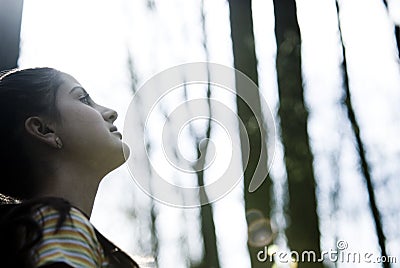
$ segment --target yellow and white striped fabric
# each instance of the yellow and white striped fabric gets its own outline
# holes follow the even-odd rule
[[[38,267],[54,263],[64,263],[75,268],[108,267],[108,263],[101,246],[97,238],[93,227],[85,215],[76,208],[71,208],[70,213],[71,218],[67,216],[67,218],[56,233],[57,223],[60,217],[59,212],[49,206],[43,206],[35,216],[36,220],[43,226],[43,238],[35,248],[34,253],[36,262],[34,266]]]

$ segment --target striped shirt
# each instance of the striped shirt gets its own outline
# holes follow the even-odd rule
[[[35,266],[38,267],[54,263],[65,263],[72,267],[77,268],[108,267],[108,261],[104,254],[103,249],[96,236],[94,228],[85,215],[77,209],[72,207],[70,211],[70,217],[67,217],[59,229],[56,231],[57,223],[60,217],[59,212],[50,206],[41,206],[34,217],[43,227],[43,238],[34,249],[35,262]]]

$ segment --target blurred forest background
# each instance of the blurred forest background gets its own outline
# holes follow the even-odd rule
[[[189,267],[194,268],[241,267],[400,267],[400,196],[400,164],[400,108],[400,1],[394,0],[116,0],[0,0],[0,68],[51,66],[71,74],[79,80],[98,103],[115,108],[121,116],[116,123],[121,130],[127,108],[133,95],[143,83],[157,73],[175,65],[197,61],[209,61],[236,68],[252,79],[259,87],[259,92],[236,88],[252,100],[253,111],[233,96],[220,96],[210,85],[188,90],[152,111],[163,121],[178,103],[201,97],[220,99],[233,109],[246,128],[251,150],[249,161],[242,180],[229,194],[214,203],[194,208],[176,208],[156,201],[141,191],[124,166],[109,175],[102,183],[91,219],[98,228],[146,267]],[[340,249],[340,241],[348,243],[347,252],[357,252],[397,258],[397,263],[358,263],[326,260],[320,263],[304,262],[290,264],[258,261],[257,254],[267,246],[271,252],[284,250],[320,252]],[[195,120],[175,147],[204,167],[202,153],[207,154],[209,139],[216,147],[223,142],[217,125],[208,120]],[[156,122],[149,125],[146,141],[150,153],[137,156],[151,183],[152,174],[149,165],[161,155],[157,140],[160,130]],[[159,171],[176,183],[209,184],[212,174],[216,170],[196,172],[187,178],[167,169]],[[266,181],[254,192],[247,191],[258,160],[266,164],[273,159],[273,163]],[[265,116],[268,111],[272,113],[275,124],[265,121],[259,129],[254,123],[255,116]],[[238,131],[231,140],[243,143],[245,137]],[[207,110],[212,118],[212,107],[202,107]],[[239,175],[244,163],[237,163]],[[217,149],[217,157],[225,154]],[[266,155],[260,148],[268,148]],[[275,130],[276,136],[267,135]]]

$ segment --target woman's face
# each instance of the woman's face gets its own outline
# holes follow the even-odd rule
[[[127,145],[122,142],[122,136],[117,130],[113,123],[117,118],[117,113],[113,110],[102,106],[94,102],[80,84],[71,76],[67,74],[63,74],[64,78],[64,82],[60,87],[57,93],[56,102],[56,106],[61,117],[56,129],[56,133],[60,138],[63,145],[62,152],[73,161],[77,161],[91,168],[95,168],[108,172],[125,162],[124,153],[130,153]]]

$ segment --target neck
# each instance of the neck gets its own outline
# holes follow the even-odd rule
[[[77,167],[76,165],[70,165],[63,163],[62,167],[59,167],[52,172],[50,176],[44,177],[42,173],[42,177],[47,185],[40,190],[36,197],[58,197],[66,200],[89,216],[91,215],[92,210],[98,186],[103,176],[81,167]]]

